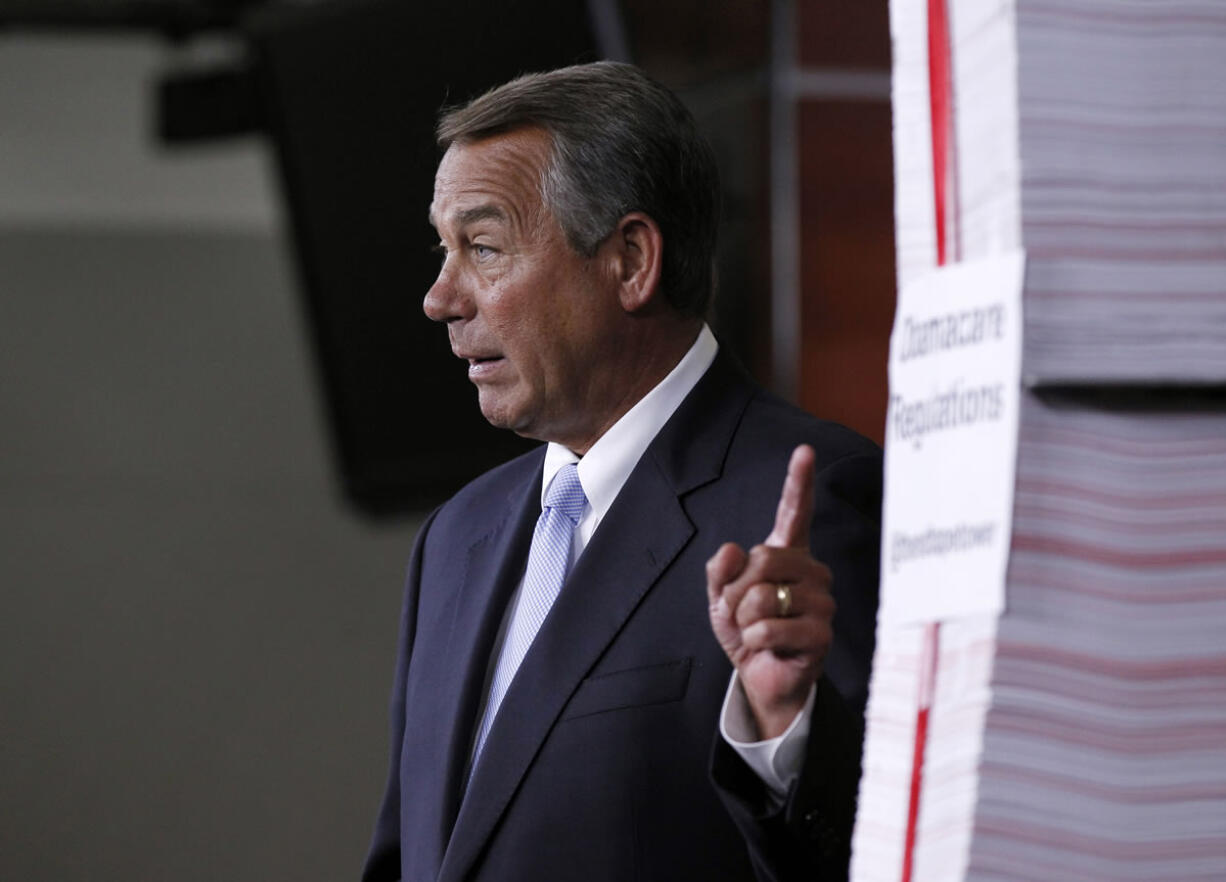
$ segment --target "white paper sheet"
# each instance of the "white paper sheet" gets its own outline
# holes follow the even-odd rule
[[[881,619],[888,624],[919,623],[1002,611],[1011,529],[1021,388],[1022,291],[1025,255],[1014,252],[939,269],[914,280],[900,291],[890,354],[890,401],[886,426]]]

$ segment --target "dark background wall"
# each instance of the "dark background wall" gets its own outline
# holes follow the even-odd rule
[[[148,36],[0,33],[0,472],[0,879],[336,879],[356,876],[380,790],[386,753],[385,710],[403,568],[418,518],[371,522],[346,509],[337,488],[271,156],[259,139],[168,154],[149,138],[148,89],[168,60],[229,53],[224,43],[173,48]],[[893,298],[886,2],[736,2],[721,4],[627,0],[623,5],[636,57],[689,100],[723,156],[730,195],[721,320],[754,370],[811,408],[880,436],[884,403],[884,350]]]

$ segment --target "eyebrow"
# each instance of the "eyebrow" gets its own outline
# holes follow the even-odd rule
[[[457,225],[464,226],[483,220],[496,220],[505,221],[507,217],[504,211],[496,205],[488,203],[459,211],[455,218]],[[436,219],[432,209],[428,218],[431,225],[437,228]]]

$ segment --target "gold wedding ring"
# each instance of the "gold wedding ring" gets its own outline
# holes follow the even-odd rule
[[[776,583],[776,596],[778,604],[778,617],[785,618],[790,617],[792,610],[792,594],[791,585],[784,583]]]

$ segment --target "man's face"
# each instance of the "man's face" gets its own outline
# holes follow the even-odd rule
[[[601,252],[589,260],[571,249],[561,228],[540,197],[540,180],[551,149],[547,134],[531,128],[449,148],[438,167],[430,216],[439,236],[443,261],[439,276],[425,297],[424,310],[431,319],[447,323],[453,353],[468,362],[468,377],[477,386],[481,411],[491,423],[537,439],[557,441],[582,452],[607,426],[602,417],[616,393],[616,377],[609,376],[608,365],[616,363],[616,327],[621,318],[616,289],[616,272]]]

